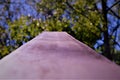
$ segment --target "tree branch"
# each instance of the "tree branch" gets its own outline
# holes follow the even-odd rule
[[[119,19],[120,19],[120,16],[116,14],[113,10],[110,9],[110,10],[113,14],[113,15]]]
[[[118,29],[120,24],[117,24],[117,25],[113,30],[111,34],[111,36],[112,36],[114,32]]]
[[[117,41],[117,44],[120,48],[120,45]]]
[[[113,12],[113,15],[119,19],[120,19],[120,16],[115,13],[112,9],[109,9],[112,14]],[[110,8],[108,6],[105,7]]]
[[[77,12],[82,15],[82,16],[86,18],[94,25],[94,22],[90,21],[92,20],[90,19],[83,13],[73,7],[68,1],[69,0],[65,0],[67,1],[65,2],[68,7],[76,12]],[[100,28],[100,30],[101,30],[101,29]]]
[[[113,8],[111,7],[113,7],[119,3],[120,3],[120,1],[118,1],[115,3],[110,7],[108,7],[107,12]]]
[[[65,2],[67,5],[69,7],[73,10],[75,10],[74,7],[69,4],[68,0],[65,1],[67,2]]]
[[[120,48],[120,44],[118,42],[114,42],[119,46]]]
[[[115,37],[114,41],[113,39],[114,43],[115,44],[117,44],[120,48],[120,44],[116,41],[117,35],[118,34],[116,30]],[[116,26],[116,29],[120,27],[118,26],[120,25]]]

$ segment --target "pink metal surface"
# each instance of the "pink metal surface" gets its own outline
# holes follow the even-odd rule
[[[120,80],[120,66],[117,65],[110,61],[104,57],[100,55],[90,48],[84,44],[78,41],[71,36],[65,32],[43,32],[43,33],[39,35],[19,48],[11,53],[11,54],[0,60],[0,80],[59,80],[84,80]]]

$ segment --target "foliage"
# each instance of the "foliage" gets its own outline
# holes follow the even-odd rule
[[[86,44],[92,48],[97,42],[97,40],[102,40],[103,42],[104,43],[97,46],[96,51],[103,53],[104,55],[110,59],[111,56],[111,54],[113,59],[112,60],[118,63],[120,62],[120,60],[119,62],[120,57],[119,57],[115,55],[119,55],[119,51],[116,51],[114,46],[118,44],[120,44],[116,41],[117,37],[116,35],[119,27],[119,24],[111,27],[109,26],[113,23],[109,20],[111,20],[111,16],[112,17],[119,22],[119,14],[117,15],[116,13],[120,11],[118,10],[117,10],[119,6],[115,6],[113,3],[114,6],[109,8],[107,5],[107,1],[109,0],[42,0],[35,5],[30,5],[36,9],[37,11],[38,17],[40,17],[39,14],[42,15],[41,18],[34,18],[31,16],[21,16],[18,20],[12,21],[9,19],[6,20],[9,26],[7,33],[5,29],[0,28],[0,36],[6,34],[6,37],[3,37],[0,38],[0,39],[5,41],[0,42],[5,44],[1,45],[0,46],[2,49],[0,50],[0,54],[2,54],[2,57],[7,54],[9,53],[23,44],[36,36],[43,31],[65,31],[72,35],[72,36]],[[98,8],[96,4],[100,3],[102,8]],[[6,7],[9,9],[10,4]],[[116,5],[119,2],[115,1]],[[110,16],[109,18],[108,16],[107,18],[108,13]],[[8,37],[10,38],[8,39],[5,38]],[[8,36],[8,33],[9,34],[11,35]],[[31,3],[32,2],[28,3],[31,4]],[[11,16],[12,12],[10,15]]]
[[[1,25],[0,27],[0,51],[1,55],[0,53],[0,58],[9,53],[8,52],[8,51],[5,45],[6,34],[5,30]]]
[[[28,18],[30,17],[23,17],[23,15],[20,19],[13,22],[10,22],[8,23],[10,27],[9,30],[11,38],[12,41],[13,39],[14,46],[17,48],[26,42],[33,38],[37,35],[42,31],[41,27],[37,24],[36,25],[37,21],[36,19],[36,21],[32,21],[32,25],[29,19],[28,21]]]
[[[82,1],[69,0],[67,3],[66,0],[57,1],[55,0],[42,0],[41,2],[37,4],[39,8],[38,7],[38,11],[42,12],[43,16],[45,16],[46,21],[45,24],[46,26],[47,24],[47,29],[50,30],[51,30],[50,28],[54,29],[53,28],[57,31],[61,30],[62,31],[66,31],[77,39],[87,44],[92,47],[93,47],[94,43],[95,45],[96,40],[100,38],[100,30],[97,28],[100,24],[100,20],[101,22],[100,17],[101,17],[98,12],[94,11],[96,10],[90,11],[92,10],[87,10],[85,7],[93,8],[94,1],[90,3],[89,2],[91,1],[80,0]],[[55,24],[56,22],[57,24],[57,25]],[[48,5],[45,5],[46,4]],[[66,28],[68,29],[65,29]]]

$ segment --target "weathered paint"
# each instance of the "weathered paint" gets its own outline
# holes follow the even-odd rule
[[[71,36],[65,32],[43,32],[43,33],[39,35],[30,41],[23,45],[19,48],[4,58],[0,61],[0,80],[44,80],[59,80],[84,80],[120,80],[120,67],[114,63],[110,61],[101,55],[97,53],[89,47],[86,45],[78,41]]]

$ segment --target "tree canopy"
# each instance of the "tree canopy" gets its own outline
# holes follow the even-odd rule
[[[20,18],[12,20],[11,22],[11,17],[7,17],[10,19],[6,19],[6,23],[7,23],[9,27],[8,29],[4,29],[1,25],[0,29],[1,33],[0,31],[1,39],[0,37],[1,42],[0,46],[3,48],[0,51],[1,57],[9,53],[20,46],[36,36],[37,35],[43,31],[66,31],[77,39],[81,41],[97,51],[105,56],[110,59],[119,63],[120,57],[117,56],[120,55],[119,51],[118,50],[117,51],[115,46],[119,46],[120,48],[119,38],[120,38],[119,34],[120,30],[119,26],[120,24],[120,1],[118,0],[43,0],[39,1],[35,0],[35,2],[33,1],[28,2],[28,3],[32,8],[32,9],[36,10],[36,16],[38,17],[35,17],[31,15],[25,16],[27,15],[21,15]],[[9,13],[9,9],[4,9],[3,12],[7,10]],[[12,3],[6,3],[10,5]],[[18,12],[20,11],[18,10],[14,10]],[[4,35],[6,37],[1,37]],[[102,43],[98,42],[101,41]],[[11,0],[8,1],[11,2]]]

